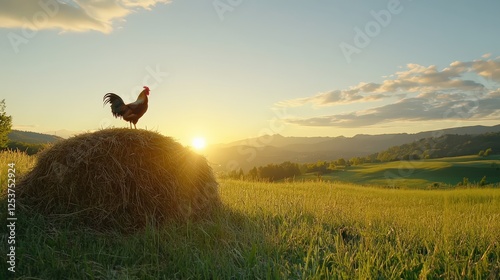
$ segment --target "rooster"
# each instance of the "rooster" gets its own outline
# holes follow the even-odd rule
[[[104,105],[111,104],[111,109],[114,117],[123,117],[124,121],[130,122],[130,128],[132,128],[132,122],[134,125],[135,130],[136,128],[136,124],[141,117],[145,114],[148,108],[148,101],[149,89],[147,86],[143,86],[144,90],[140,93],[136,101],[129,104],[125,104],[121,97],[113,93],[107,93],[103,98]]]

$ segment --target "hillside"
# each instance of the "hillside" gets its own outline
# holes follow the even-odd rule
[[[245,172],[255,166],[262,166],[271,163],[280,163],[286,161],[301,163],[315,162],[321,160],[331,161],[340,158],[362,157],[383,151],[391,147],[411,143],[424,138],[441,137],[448,134],[465,135],[474,135],[492,132],[500,132],[500,125],[494,126],[472,126],[422,132],[413,134],[404,133],[394,134],[370,135],[361,134],[350,137],[287,137],[277,134],[248,139],[225,144],[221,144],[208,147],[206,152],[207,158],[215,165],[216,169],[224,171],[242,168]]]
[[[12,142],[17,142],[31,144],[39,144],[52,143],[60,140],[64,138],[53,135],[44,134],[40,133],[26,131],[12,130],[8,135],[9,140]]]
[[[477,154],[481,151],[485,151],[491,149],[493,153],[498,153],[500,150],[500,132],[492,132],[476,135],[464,135],[448,134],[434,138],[424,138],[414,142],[397,146],[393,146],[388,149],[372,155],[368,157],[376,158],[382,162],[413,158],[414,159],[452,157]]]
[[[397,161],[382,163],[369,163],[355,166],[351,166],[342,170],[337,170],[321,176],[322,180],[351,183],[365,185],[378,185],[402,188],[428,188],[433,185],[440,186],[443,184],[454,186],[462,182],[465,177],[471,184],[478,183],[486,176],[486,183],[496,184],[500,183],[500,155],[495,155],[486,157],[474,156],[449,157],[433,159],[413,161]],[[314,174],[308,174],[301,177],[303,179],[314,179],[318,176]]]
[[[15,130],[12,130],[8,135],[9,141],[7,144],[7,149],[12,150],[17,150],[22,151],[30,155],[36,154],[41,150],[48,144],[56,142],[64,138],[62,138],[57,136],[39,133]]]

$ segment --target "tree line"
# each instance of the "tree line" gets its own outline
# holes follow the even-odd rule
[[[488,156],[500,150],[500,132],[475,135],[445,135],[438,137],[428,138],[424,138],[414,142],[398,146],[391,147],[386,150],[368,156],[375,159],[380,162],[384,162],[404,160],[411,160],[426,159],[472,155]]]
[[[275,181],[286,179],[294,178],[301,175],[309,173],[314,173],[318,175],[327,174],[339,169],[344,169],[350,166],[351,162],[342,158],[335,161],[319,161],[315,163],[309,163],[301,164],[288,161],[278,164],[268,164],[264,166],[254,167],[245,173],[241,168],[238,170],[233,170],[226,174],[227,177],[234,179],[252,180]]]
[[[264,166],[254,167],[246,173],[241,169],[228,172],[225,176],[234,179],[276,181],[297,177],[301,175],[314,173],[319,176],[341,170],[345,170],[351,166],[359,165],[367,163],[379,163],[383,162],[426,159],[470,155],[476,155],[486,157],[500,150],[500,133],[487,133],[478,135],[444,135],[440,137],[430,138],[424,138],[414,142],[398,146],[391,147],[381,152],[372,154],[362,157],[354,157],[350,159],[341,158],[331,161],[320,161],[313,163],[308,163],[300,164],[287,161],[280,164],[269,164]]]
[[[236,179],[254,180],[275,181],[281,180],[287,178],[293,178],[302,174],[299,164],[287,161],[280,164],[269,164],[265,166],[254,167],[245,174],[242,169],[230,171],[227,175],[229,178]]]

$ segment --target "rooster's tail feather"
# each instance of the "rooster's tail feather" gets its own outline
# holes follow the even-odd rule
[[[125,112],[124,107],[125,103],[123,102],[122,98],[117,95],[113,93],[107,93],[103,98],[103,105],[110,104],[111,104],[111,108],[113,116],[117,117],[122,116]]]

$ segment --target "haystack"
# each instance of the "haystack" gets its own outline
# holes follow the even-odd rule
[[[69,222],[80,224],[99,230],[117,229],[121,231],[127,231],[142,228],[150,222],[160,224],[170,220],[188,219],[207,215],[219,205],[220,201],[217,189],[217,184],[211,168],[204,157],[192,151],[170,138],[157,133],[144,130],[118,129],[107,129],[92,133],[82,134],[57,143],[40,154],[37,164],[22,180],[18,188],[19,203],[31,210],[53,218],[65,219]]]

